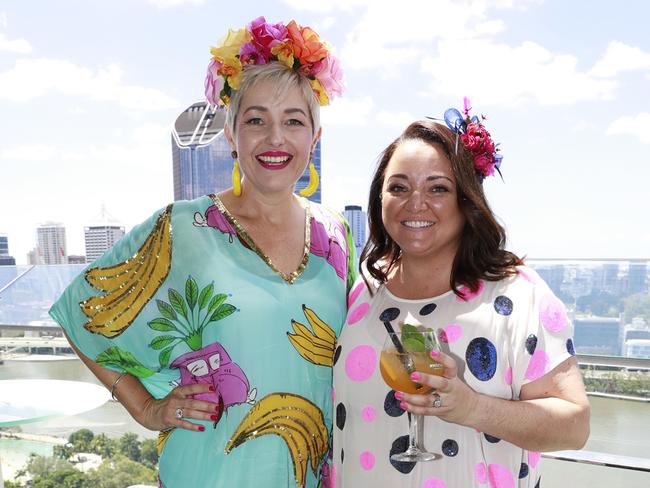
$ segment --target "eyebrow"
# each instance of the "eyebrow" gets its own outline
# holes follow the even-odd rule
[[[250,106],[244,111],[244,115],[245,114],[250,111],[253,110],[264,112],[269,112],[268,108],[264,106]],[[288,108],[284,110],[284,113],[287,114],[299,113],[306,117],[307,117],[307,114],[300,108]]]
[[[447,179],[449,182],[453,183],[452,179],[446,176],[442,175],[432,175],[427,177],[427,181],[434,181],[438,179]],[[401,179],[408,180],[408,176],[404,174],[393,174],[388,177],[389,178],[397,178]]]

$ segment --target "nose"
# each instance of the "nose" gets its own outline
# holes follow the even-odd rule
[[[426,196],[419,190],[414,190],[408,198],[406,207],[408,211],[415,213],[426,210],[427,206]]]
[[[281,146],[285,142],[285,138],[284,129],[282,125],[278,123],[274,123],[269,125],[268,139],[270,144],[274,146]]]

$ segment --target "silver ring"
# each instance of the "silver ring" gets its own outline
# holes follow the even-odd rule
[[[175,415],[178,420],[182,419],[184,415],[183,409],[181,408],[177,408],[175,411]]]
[[[435,393],[434,392],[433,397],[434,398],[432,406],[435,408],[440,408],[442,405],[442,400],[439,394]]]

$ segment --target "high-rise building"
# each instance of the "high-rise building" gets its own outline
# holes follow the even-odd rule
[[[66,231],[62,224],[58,223],[48,222],[37,227],[37,233],[38,253],[42,263],[50,265],[55,264],[67,264],[67,254]]]
[[[194,103],[180,114],[176,120],[172,132],[173,183],[174,189],[174,200],[190,200],[207,194],[220,192],[232,186],[232,176],[233,160],[230,147],[223,132],[226,112],[202,101]],[[321,159],[320,140],[316,146],[313,158],[314,165],[320,176]],[[295,187],[299,190],[307,186],[309,179],[308,166]],[[309,200],[321,203],[322,178],[321,184]]]
[[[644,293],[648,291],[648,274],[647,261],[635,260],[630,260],[629,265],[627,279],[628,294]]]
[[[109,216],[104,206],[102,206],[100,214],[96,220],[84,228],[85,243],[86,255],[85,262],[92,262],[102,255],[116,243],[125,233],[125,228],[119,224],[116,220]]]
[[[359,258],[366,241],[366,225],[367,223],[366,212],[363,211],[361,206],[353,205],[346,205],[343,214],[350,224],[352,234],[357,258]]]
[[[0,234],[0,266],[7,265],[15,265],[16,263],[14,257],[9,255],[8,238],[5,234]]]
[[[617,355],[621,355],[623,331],[620,318],[613,318],[592,316],[590,317],[582,317],[573,319],[574,329],[574,344],[576,352],[586,354]]]

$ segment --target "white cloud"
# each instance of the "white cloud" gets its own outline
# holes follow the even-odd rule
[[[646,112],[642,112],[634,116],[625,116],[616,120],[610,124],[606,131],[606,135],[631,135],[636,137],[643,143],[650,144],[650,113]]]
[[[10,40],[6,37],[4,33],[0,32],[0,51],[6,51],[18,53],[25,54],[32,52],[33,48],[29,42],[23,39],[18,39]],[[0,27],[2,23],[2,21],[0,17]]]
[[[411,113],[402,111],[402,112],[383,110],[381,110],[376,116],[374,120],[378,123],[385,126],[394,127],[400,129],[404,129],[411,123],[419,118],[414,116]]]
[[[336,9],[347,11],[354,7],[370,5],[372,0],[325,0],[315,1],[293,0],[285,0],[285,3],[296,10],[318,12],[329,12]],[[377,4],[382,2],[377,0]]]
[[[590,72],[593,76],[604,77],[613,77],[621,72],[626,71],[641,70],[650,69],[650,54],[637,47],[627,45],[618,41],[611,41],[608,46],[603,56],[594,66]]]
[[[22,102],[29,101],[54,92],[68,95],[85,96],[91,100],[116,102],[125,108],[138,111],[160,110],[179,107],[180,103],[157,89],[123,84],[123,73],[119,66],[112,64],[96,71],[62,60],[40,58],[42,59],[19,59],[13,68],[0,74],[0,99]]]
[[[332,27],[336,22],[336,18],[332,16],[329,16],[322,19],[311,24],[311,26],[316,32],[321,33],[326,31]]]
[[[53,159],[57,152],[53,145],[35,144],[33,145],[23,145],[7,148],[0,151],[0,160],[33,162],[42,161],[48,161]]]
[[[143,144],[153,144],[158,143],[164,146],[170,140],[171,128],[169,125],[148,123],[135,128],[132,133],[134,141]]]
[[[598,79],[586,73],[577,71],[577,60],[574,56],[554,54],[538,44],[527,41],[516,47],[480,39],[469,39],[462,41],[440,41],[438,55],[425,58],[422,63],[423,72],[431,74],[431,88],[433,96],[441,94],[459,97],[465,95],[484,104],[494,104],[515,105],[528,100],[533,100],[543,105],[570,104],[586,100],[610,100],[617,85],[614,81]]]
[[[0,28],[6,28],[8,24],[8,22],[6,13],[2,12],[0,12]]]
[[[340,98],[333,102],[332,105],[322,110],[321,115],[321,119],[322,125],[340,125],[361,126],[367,124],[371,113],[376,105],[374,101],[369,95],[360,99]]]
[[[188,4],[193,5],[201,5],[205,3],[205,0],[149,0],[150,4],[158,8],[168,8],[180,6]]]

